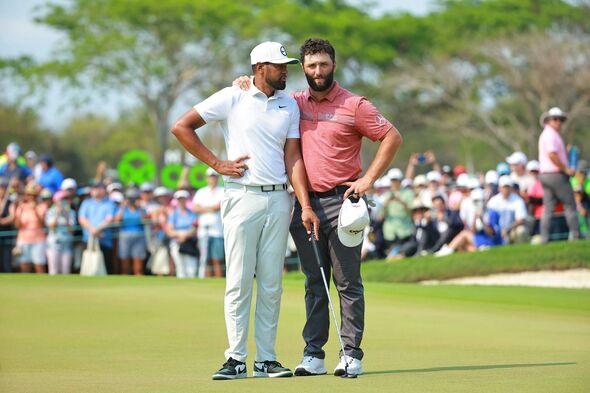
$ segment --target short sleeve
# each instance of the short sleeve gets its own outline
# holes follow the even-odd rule
[[[528,215],[525,203],[523,199],[519,197],[517,198],[515,209],[515,219],[517,220],[526,219]]]
[[[200,115],[206,123],[217,121],[221,121],[227,118],[231,110],[233,98],[233,91],[234,87],[227,87],[217,92],[193,107]]]
[[[298,106],[294,100],[292,104],[292,109],[290,113],[290,120],[289,129],[287,134],[287,138],[292,138],[296,139],[300,138],[300,130],[299,126],[300,122],[300,111]]]
[[[89,200],[84,200],[86,201],[83,201],[80,207],[78,214],[79,217],[88,218],[87,216],[88,206]]]
[[[384,118],[373,104],[365,98],[361,97],[355,113],[355,128],[363,135],[374,141],[381,139],[393,126],[388,120]]]

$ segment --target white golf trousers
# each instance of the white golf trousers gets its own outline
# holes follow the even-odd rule
[[[234,183],[227,183],[224,198],[221,205],[224,229],[226,262],[226,286],[224,308],[227,333],[229,346],[225,352],[226,359],[230,357],[240,361],[245,361],[247,357],[247,342],[251,301],[254,277],[256,275],[257,288],[255,320],[256,361],[276,360],[275,344],[282,290],[282,273],[292,206],[289,194],[285,191],[264,192],[253,186],[241,186]]]

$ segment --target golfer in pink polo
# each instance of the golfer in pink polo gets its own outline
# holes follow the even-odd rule
[[[540,123],[543,129],[538,141],[540,172],[539,179],[543,187],[543,202],[544,208],[540,224],[541,243],[545,243],[549,241],[551,219],[556,203],[560,200],[564,206],[566,220],[569,228],[571,241],[580,238],[579,227],[574,196],[569,178],[575,174],[575,169],[569,167],[568,162],[566,148],[561,135],[562,126],[567,121],[567,114],[556,106],[541,115]]]
[[[307,39],[300,50],[300,61],[309,86],[307,90],[293,94],[300,110],[301,149],[305,165],[310,193],[310,207],[296,203],[290,229],[300,257],[302,269],[306,276],[305,287],[306,322],[303,329],[303,337],[306,343],[302,360],[294,372],[298,376],[326,374],[324,346],[328,340],[329,326],[328,299],[309,238],[309,234],[300,219],[302,210],[311,209],[318,215],[320,222],[318,245],[326,274],[332,273],[334,282],[338,290],[341,310],[341,334],[344,344],[346,356],[340,352],[340,360],[334,371],[334,375],[344,375],[346,361],[348,374],[362,374],[362,363],[363,353],[361,346],[364,330],[364,290],[360,273],[362,239],[355,247],[344,246],[337,234],[339,212],[344,200],[350,196],[361,197],[386,170],[400,147],[402,139],[396,128],[365,98],[354,94],[340,86],[333,78],[336,65],[334,48],[328,41],[321,39]],[[380,142],[377,154],[363,175],[362,171],[360,152],[363,137]]]

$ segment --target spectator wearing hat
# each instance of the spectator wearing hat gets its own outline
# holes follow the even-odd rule
[[[44,225],[44,221],[47,208],[45,204],[39,204],[37,199],[39,194],[37,185],[31,182],[25,187],[23,200],[15,206],[15,226],[18,231],[17,236],[15,253],[18,257],[21,272],[25,273],[29,273],[33,271],[33,266],[36,273],[45,273],[47,264],[45,252],[46,248],[46,237]]]
[[[47,237],[47,248],[46,252],[47,256],[49,275],[63,274],[69,274],[71,270],[73,254],[73,247],[74,239],[73,234],[76,223],[76,215],[67,198],[67,192],[63,190],[59,190],[53,196],[53,205],[49,208],[45,217],[45,224],[48,230]]]
[[[33,175],[33,179],[38,183],[40,179],[42,172],[42,168],[40,163],[39,163],[37,154],[34,151],[30,150],[25,153],[24,157],[25,157],[27,167],[28,167]]]
[[[530,234],[526,225],[527,213],[525,202],[514,190],[514,184],[510,176],[505,175],[500,177],[499,182],[499,193],[490,199],[487,204],[488,210],[492,210],[498,213],[502,239],[505,244],[514,244],[525,243],[530,240]]]
[[[185,190],[177,190],[174,195],[177,205],[168,217],[167,234],[171,240],[170,251],[172,257],[175,265],[176,277],[181,278],[195,278],[197,274],[199,253],[195,236],[198,224],[196,214],[187,208],[187,202],[190,196],[189,192]]]
[[[140,193],[139,200],[139,205],[149,214],[151,214],[153,210],[158,208],[158,204],[154,199],[154,188],[153,183],[145,182],[140,185],[139,189]]]
[[[565,215],[570,234],[570,239],[574,240],[580,238],[578,220],[575,201],[569,177],[575,175],[575,169],[569,168],[566,148],[561,135],[562,126],[567,119],[567,114],[558,107],[554,107],[541,115],[540,123],[544,128],[539,139],[539,148],[540,180],[544,189],[543,203],[545,207],[541,221],[541,243],[549,242],[551,219],[555,205],[559,200],[563,203],[565,210]]]
[[[421,199],[416,198],[413,203],[412,208],[412,218],[415,228],[414,240],[415,238],[415,249],[413,254],[418,255],[427,255],[439,240],[440,234],[432,218],[430,207],[425,205]]]
[[[25,184],[28,179],[33,177],[30,169],[26,166],[26,162],[23,157],[20,156],[21,152],[19,144],[11,143],[7,146],[4,158],[4,163],[0,165],[0,177],[6,178],[15,188],[20,188],[21,185]]]
[[[115,222],[119,223],[118,255],[121,266],[121,274],[128,275],[132,273],[135,275],[144,275],[144,261],[147,256],[147,247],[144,226],[144,222],[148,217],[146,210],[140,206],[139,200],[140,192],[134,188],[130,188],[125,192],[125,197],[120,206],[114,218]]]
[[[41,167],[41,174],[39,180],[39,184],[44,188],[49,189],[51,193],[55,193],[59,189],[64,178],[62,174],[54,165],[53,160],[50,156],[46,154],[42,154],[39,159],[39,163]]]
[[[489,170],[485,173],[484,180],[484,193],[486,203],[493,196],[497,194],[498,190],[498,182],[499,178],[498,173],[494,170]]]
[[[517,151],[511,154],[510,156],[506,157],[506,161],[509,165],[510,169],[510,176],[513,182],[514,186],[518,188],[518,191],[522,198],[526,200],[526,193],[533,181],[533,178],[527,173],[526,167],[528,160],[526,156],[523,152]]]
[[[389,192],[383,194],[382,202],[383,210],[382,214],[383,220],[382,230],[383,236],[383,245],[379,244],[378,249],[382,250],[385,256],[393,257],[409,255],[413,244],[414,227],[411,215],[411,209],[413,201],[416,195],[412,189],[401,188],[402,172],[397,167],[389,170],[387,174],[390,179],[391,183]]]
[[[0,177],[0,272],[8,273],[12,272],[12,250],[14,246],[15,237],[14,236],[14,206],[13,201],[10,195],[8,179]]]
[[[210,276],[223,277],[224,244],[222,220],[220,210],[221,202],[223,198],[224,192],[223,188],[218,186],[218,174],[213,168],[208,168],[206,172],[207,185],[196,192],[193,201],[193,211],[199,215],[199,225],[197,235],[198,235],[200,252],[199,277]],[[212,266],[212,272],[209,268],[209,262]]]
[[[115,204],[107,197],[105,187],[103,183],[99,182],[93,185],[91,192],[91,197],[83,201],[80,207],[78,216],[78,220],[83,229],[83,238],[84,242],[88,242],[90,237],[98,238],[100,247],[104,257],[105,265],[108,274],[113,274],[113,246],[114,246],[111,226],[116,210]]]

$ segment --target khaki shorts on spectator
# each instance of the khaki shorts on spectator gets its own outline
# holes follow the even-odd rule
[[[45,252],[46,248],[45,242],[41,242],[37,243],[25,244],[17,243],[18,250],[20,250],[20,254],[18,258],[19,263],[31,263],[38,265],[45,265],[47,264]]]

